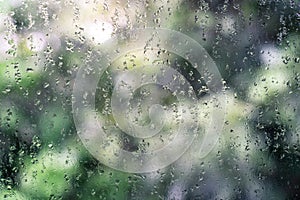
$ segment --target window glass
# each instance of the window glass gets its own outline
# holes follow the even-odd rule
[[[0,199],[190,199],[299,199],[300,169],[299,135],[300,131],[300,0],[141,0],[137,1],[111,0],[0,0]]]

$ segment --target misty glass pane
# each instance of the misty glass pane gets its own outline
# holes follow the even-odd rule
[[[141,0],[137,1],[113,0],[0,0],[0,199],[22,200],[43,199],[139,199],[147,200],[171,199],[300,199],[300,29],[300,0]]]

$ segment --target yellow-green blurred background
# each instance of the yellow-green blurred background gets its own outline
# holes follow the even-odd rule
[[[0,195],[0,199],[171,199],[299,199],[300,191],[300,102],[300,0],[141,0],[135,1],[87,0],[0,0]],[[182,32],[195,40],[204,47],[216,63],[226,87],[226,97],[227,107],[223,130],[217,144],[207,157],[200,159],[196,152],[199,147],[196,142],[178,161],[163,169],[143,174],[133,174],[118,171],[105,166],[90,155],[83,145],[76,132],[72,114],[72,90],[77,71],[83,65],[90,50],[99,48],[106,41],[125,30],[145,27],[155,27],[166,28]],[[137,52],[119,59],[116,64],[130,70],[138,65],[150,63],[142,54]],[[100,109],[104,109],[107,95],[111,95],[112,86],[108,75],[99,81],[99,87],[108,89],[100,92],[96,101]],[[135,141],[118,137],[113,140],[117,148],[139,148]],[[190,74],[190,67],[181,68],[181,73]],[[200,117],[205,124],[205,109]],[[175,68],[186,65],[182,60]],[[200,87],[201,83],[193,82],[194,87]],[[199,103],[200,114],[203,108]],[[115,70],[113,66],[108,70]]]

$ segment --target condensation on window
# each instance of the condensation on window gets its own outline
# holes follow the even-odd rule
[[[155,199],[300,199],[300,42],[300,0],[140,0],[136,1],[114,0],[1,0],[0,6],[0,199]]]

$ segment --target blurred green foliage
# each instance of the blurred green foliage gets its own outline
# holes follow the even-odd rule
[[[300,1],[271,0],[211,1],[213,0],[169,1],[143,1],[134,3],[109,1],[98,2],[84,1],[4,1],[0,1],[0,83],[0,199],[246,199],[299,199],[300,191],[300,154],[299,150],[300,116],[299,96],[300,92]],[[204,46],[215,61],[224,79],[228,94],[225,126],[217,146],[206,158],[200,158],[196,156],[197,143],[188,151],[186,156],[170,166],[159,171],[147,174],[131,174],[108,168],[97,161],[87,152],[77,135],[72,116],[72,86],[79,66],[87,64],[86,60],[91,49],[97,48],[93,41],[97,35],[91,38],[80,26],[100,15],[99,19],[115,25],[115,32],[134,27],[152,26],[173,29],[185,33]],[[104,109],[106,97],[102,94],[111,95],[112,82],[108,73],[99,82],[99,89],[107,88],[97,97],[98,109]],[[127,58],[125,67],[129,68],[147,61]],[[128,149],[137,148],[134,140],[129,137],[121,144]],[[179,70],[184,74],[189,74],[192,70],[188,67]],[[200,83],[193,82],[195,88],[203,87]],[[185,166],[188,161],[192,163],[192,169]],[[96,10],[94,16],[90,10]]]

